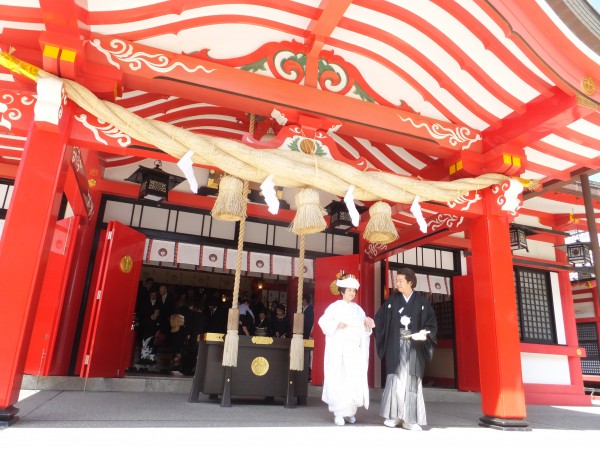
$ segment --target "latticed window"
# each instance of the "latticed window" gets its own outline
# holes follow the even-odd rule
[[[519,319],[519,333],[521,342],[552,344],[556,343],[556,333],[553,307],[549,276],[548,272],[516,267],[514,272],[517,303],[517,308]]]
[[[592,322],[593,323],[577,323],[577,332],[579,344],[580,347],[586,349],[586,357],[581,359],[582,373],[585,375],[600,375],[600,360],[598,334],[596,324]]]

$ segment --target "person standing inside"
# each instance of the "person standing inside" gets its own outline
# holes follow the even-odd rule
[[[359,286],[358,280],[350,274],[344,278],[337,280],[336,284],[342,297],[328,306],[323,315],[319,318],[318,323],[326,337],[324,361],[324,381],[322,395],[322,400],[328,404],[328,410],[334,414],[334,424],[343,426],[346,422],[354,424],[356,420],[355,415],[358,407],[364,406],[366,410],[369,405],[369,392],[367,376],[369,351],[369,341],[375,324],[372,318],[367,317],[363,309],[354,302]]]
[[[271,322],[272,329],[270,334],[274,337],[279,338],[285,338],[288,336],[289,328],[288,318],[286,316],[286,309],[285,305],[281,304],[277,304],[276,309],[276,313],[275,317]]]
[[[302,311],[304,315],[303,330],[303,339],[312,339],[314,322],[314,309],[308,294],[304,294],[302,301]]]
[[[421,426],[427,424],[422,386],[425,364],[431,360],[436,342],[437,324],[435,313],[428,299],[423,293],[414,291],[417,284],[415,272],[407,268],[402,268],[397,273],[395,291],[383,304],[375,316],[376,332],[376,347],[379,358],[384,359],[387,377],[381,403],[380,415],[385,419],[384,425],[390,427],[400,426],[409,430],[422,430]]]

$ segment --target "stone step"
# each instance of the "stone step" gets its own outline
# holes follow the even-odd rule
[[[24,375],[21,388],[25,390],[74,391],[120,392],[189,393],[192,385],[192,377],[187,376],[167,375],[132,374],[122,378],[91,378],[87,379],[73,376],[51,376],[47,377],[28,375]],[[472,392],[460,392],[454,389],[427,387],[423,388],[425,401],[444,402],[480,403],[480,394]],[[309,384],[308,389],[309,397],[321,397],[322,387]],[[377,401],[381,400],[382,388],[370,388],[370,400]]]

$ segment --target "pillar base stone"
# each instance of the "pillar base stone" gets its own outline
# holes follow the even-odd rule
[[[484,416],[480,418],[479,426],[500,430],[505,431],[531,431],[529,424],[523,419],[513,419],[501,418],[488,416]]]
[[[0,410],[0,429],[4,429],[18,421],[19,417],[16,415],[19,411],[19,409],[13,406],[9,406]]]

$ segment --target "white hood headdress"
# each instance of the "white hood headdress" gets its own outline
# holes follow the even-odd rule
[[[360,285],[357,279],[353,277],[347,277],[349,278],[339,279],[335,282],[337,286],[343,288],[355,288],[357,291]]]

